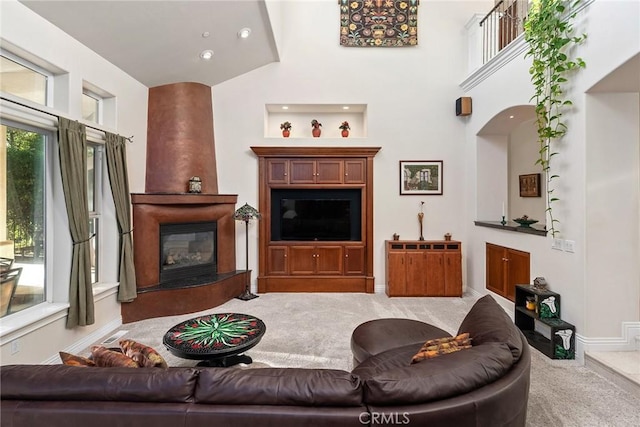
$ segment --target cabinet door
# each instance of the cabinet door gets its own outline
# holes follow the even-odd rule
[[[268,270],[267,274],[280,274],[284,275],[288,274],[288,247],[284,246],[270,246],[268,249]]]
[[[343,166],[344,164],[342,160],[318,160],[316,164],[316,183],[331,184],[341,184],[343,181]]]
[[[445,296],[445,290],[444,257],[444,252],[433,250],[435,251],[427,251],[425,256],[426,260],[425,272],[426,278],[426,296]]]
[[[505,296],[512,301],[515,301],[515,284],[530,284],[530,254],[526,252],[520,251],[513,249],[506,249],[506,257],[508,266],[505,287]]]
[[[315,248],[316,270],[317,274],[338,275],[343,275],[343,263],[342,246],[320,246]]]
[[[425,264],[426,260],[424,251],[412,251],[408,250],[405,255],[406,271],[406,280],[405,295],[410,296],[424,296],[426,291],[426,285]]]
[[[445,288],[444,290],[445,296],[462,296],[462,269],[461,265],[462,261],[460,252],[446,252],[444,255],[444,278]]]
[[[360,160],[344,160],[344,184],[359,184],[365,182],[365,160],[364,159]]]
[[[365,250],[364,246],[345,246],[344,251],[344,275],[361,275],[365,273]]]
[[[284,184],[288,183],[288,160],[280,159],[267,159],[267,172],[268,176],[267,179],[269,183],[280,184]]]
[[[291,275],[309,275],[315,273],[315,248],[311,246],[291,246],[289,249],[289,267]]]
[[[387,294],[390,296],[404,296],[406,293],[406,288],[405,251],[389,251],[387,254]]]
[[[488,243],[486,245],[486,282],[485,284],[486,288],[500,295],[505,295],[505,256],[505,248]]]
[[[300,184],[305,183],[315,183],[315,179],[316,169],[315,171],[316,162],[313,160],[305,160],[302,159],[298,160],[290,160],[290,183]]]

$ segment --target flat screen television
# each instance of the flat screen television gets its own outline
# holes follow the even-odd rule
[[[271,241],[361,241],[361,189],[328,189],[324,190],[292,189],[273,189],[271,195]]]

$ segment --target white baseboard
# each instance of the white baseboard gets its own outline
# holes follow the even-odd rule
[[[118,317],[94,331],[80,340],[62,350],[67,353],[76,354],[82,351],[98,340],[122,326],[122,317],[118,315]],[[42,364],[60,364],[60,359],[59,354],[56,353],[42,362]]]
[[[624,351],[633,351],[639,349],[640,337],[640,322],[622,322],[622,333],[621,337],[601,337],[591,338],[576,334],[576,350],[582,354],[586,351],[599,352]]]

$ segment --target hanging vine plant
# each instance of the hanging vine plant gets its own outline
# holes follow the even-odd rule
[[[533,0],[527,19],[524,24],[524,35],[529,47],[525,57],[532,57],[532,65],[530,69],[531,80],[534,86],[534,94],[530,100],[535,101],[538,141],[540,146],[539,157],[536,163],[540,165],[544,174],[546,183],[546,210],[549,216],[549,229],[554,238],[558,232],[557,225],[558,221],[553,214],[553,203],[559,200],[554,193],[554,182],[559,176],[551,172],[551,158],[558,154],[555,143],[565,135],[568,129],[562,113],[573,104],[570,100],[565,98],[563,88],[568,81],[568,75],[577,69],[585,67],[585,62],[580,58],[570,59],[569,54],[571,47],[582,43],[586,38],[586,33],[575,37],[572,23],[576,15],[576,7],[582,0],[570,2],[561,0]],[[570,11],[566,10],[569,4]]]

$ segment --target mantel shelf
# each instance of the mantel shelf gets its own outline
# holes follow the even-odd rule
[[[543,236],[547,236],[547,230],[539,226],[523,227],[518,224],[514,222],[507,221],[504,225],[499,221],[477,221],[479,220],[473,222],[477,226],[500,229],[503,230]]]

